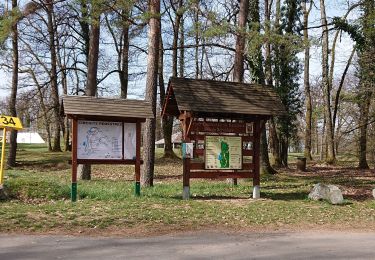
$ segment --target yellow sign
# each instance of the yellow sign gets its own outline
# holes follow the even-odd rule
[[[3,182],[4,175],[5,155],[6,135],[7,129],[10,129],[19,130],[23,128],[20,119],[16,117],[6,116],[1,115],[0,118],[0,126],[3,130],[2,146],[1,153],[0,175],[0,187],[2,186]]]
[[[0,128],[9,128],[17,130],[21,130],[23,128],[20,119],[16,117],[6,116],[1,115],[0,118]]]

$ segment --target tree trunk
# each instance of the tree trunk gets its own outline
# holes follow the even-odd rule
[[[63,120],[62,125],[62,129],[64,141],[64,150],[67,151],[71,151],[70,132],[70,126],[68,117],[65,117]],[[67,95],[68,93],[68,83],[66,69],[65,63],[62,67],[61,65],[62,73],[62,79],[63,91],[64,95]]]
[[[185,51],[184,46],[185,42],[184,31],[184,19],[185,18],[181,17],[180,28],[179,27],[180,32],[179,43],[180,48],[179,65],[179,77],[184,77],[185,55]]]
[[[195,79],[199,79],[200,72],[199,67],[199,39],[200,41],[199,34],[199,4],[200,0],[198,0],[194,3],[196,4],[194,11],[194,20],[195,38],[195,51],[194,55],[195,67]]]
[[[267,36],[266,38],[265,45],[265,80],[267,85],[271,86],[273,85],[272,74],[272,68],[271,49],[271,45],[269,40]],[[270,11],[269,0],[265,0],[265,33],[266,35],[270,35],[271,28],[270,27],[270,17],[271,13]]]
[[[80,24],[83,41],[83,52],[85,56],[85,59],[86,65],[87,67],[89,59],[90,43],[90,26],[88,20],[89,22],[89,14],[87,2],[89,0],[79,0],[80,7],[81,11],[81,16],[79,20],[79,24]]]
[[[282,137],[280,141],[281,147],[281,161],[283,166],[287,168],[288,166],[288,151],[289,143],[288,138],[284,137]]]
[[[53,16],[54,9],[53,0],[47,0],[46,4],[47,8],[47,17],[48,21],[47,23],[49,38],[49,42],[51,65],[50,75],[51,87],[51,96],[53,105],[52,110],[53,114],[54,126],[53,142],[52,151],[57,152],[61,152],[60,138],[61,124],[61,119],[59,111],[60,109],[59,95],[58,91],[57,70],[57,57],[56,50],[55,37],[56,31],[54,27]]]
[[[348,60],[340,81],[336,94],[335,99],[333,114],[333,129],[335,129],[335,125],[337,116],[340,98],[341,91],[343,86],[344,86],[344,82],[349,68],[351,64],[353,58],[356,51],[356,48],[353,48],[352,52]]]
[[[272,150],[273,160],[273,167],[278,168],[282,167],[282,164],[280,150],[280,142],[279,137],[277,133],[276,124],[274,119],[272,117],[269,124],[269,126],[270,138]]]
[[[68,80],[67,76],[66,59],[67,57],[66,52],[65,43],[60,47],[59,37],[55,37],[56,47],[57,63],[61,72],[61,82],[63,89],[63,94],[66,95],[68,94]],[[66,118],[61,119],[61,129],[63,134],[64,144],[64,150],[67,151],[71,151],[70,134],[69,121],[68,117],[64,117]],[[57,25],[56,20],[54,14],[53,17],[53,22],[54,28],[57,28]],[[60,52],[63,52],[63,57],[61,56]]]
[[[146,79],[146,92],[145,99],[151,103],[154,117],[156,114],[156,104],[158,65],[160,33],[160,0],[150,0],[149,5],[149,10],[151,17],[149,21],[148,46],[147,74]],[[156,118],[147,119],[145,124],[143,141],[143,157],[144,161],[141,181],[143,186],[153,186],[155,153],[155,132]]]
[[[85,92],[86,96],[96,96],[97,92],[97,75],[98,67],[99,49],[100,29],[100,25],[99,16],[93,20],[91,27],[90,40],[89,57],[88,61],[87,78],[86,90]]]
[[[305,95],[306,117],[306,123],[304,149],[304,155],[308,160],[312,160],[311,149],[312,151],[312,106],[311,95],[309,75],[310,75],[309,68],[310,70],[310,47],[308,31],[308,21],[310,10],[311,12],[312,2],[308,10],[305,3],[308,1],[302,1],[303,15],[304,19],[303,20],[303,33],[305,49],[304,52],[304,85]]]
[[[246,26],[249,10],[249,0],[240,0],[240,5],[238,21],[236,33],[236,38],[235,55],[233,68],[233,82],[243,82],[244,78],[244,62],[246,33]],[[235,185],[237,184],[237,179],[228,179],[228,181]]]
[[[43,94],[41,90],[41,86],[38,85],[38,94],[43,115],[44,121],[45,121],[44,124],[47,135],[47,137],[48,151],[52,151],[51,133],[50,128],[50,120],[48,116],[48,112],[45,103],[44,104]]]
[[[374,5],[375,5],[374,1],[368,0],[363,1],[363,10],[362,25],[364,29],[363,31],[365,42],[363,47],[359,54],[360,76],[359,95],[363,98],[359,98],[360,102],[360,114],[359,125],[360,129],[359,148],[359,168],[363,169],[367,169],[368,165],[366,156],[367,152],[367,132],[369,121],[369,114],[375,83],[375,69],[373,60],[375,55],[375,31],[368,28],[374,28]]]
[[[173,7],[175,12],[176,18],[174,24],[173,32],[172,53],[172,77],[177,77],[179,69],[180,74],[179,76],[183,76],[183,59],[184,51],[182,47],[180,50],[180,65],[178,69],[178,48],[180,27],[182,19],[181,9],[183,5],[183,0],[179,0],[177,8]],[[173,150],[172,136],[173,130],[173,117],[167,116],[162,119],[162,125],[164,141],[164,153],[163,157],[168,158],[175,158],[176,156]],[[183,39],[181,39],[179,43],[183,45]],[[160,88],[161,86],[161,82],[159,82]],[[183,31],[182,36],[183,38]],[[164,102],[164,97],[163,100]]]
[[[182,6],[182,0],[179,0],[177,10],[175,10],[176,19],[174,25],[173,31],[173,35],[172,50],[173,48],[172,55],[172,77],[177,77],[178,75],[178,43],[180,27],[182,16],[179,11],[179,10]]]
[[[280,138],[277,132],[277,128],[275,120],[271,118],[269,126],[269,135],[273,160],[273,167],[278,168],[282,167],[281,153],[280,144]],[[281,34],[280,28],[281,10],[281,5],[280,0],[277,0],[275,4],[276,6],[275,26],[274,30],[276,34]],[[279,86],[279,78],[275,76],[275,86]],[[278,56],[279,51],[277,45],[275,48],[275,52],[276,52]],[[268,10],[268,14],[266,15],[270,16],[270,10]]]
[[[121,55],[119,58],[120,60],[120,64],[119,68],[120,72],[119,75],[121,87],[121,98],[122,98],[126,99],[127,97],[128,88],[129,60],[129,25],[128,21],[125,19],[129,16],[129,12],[127,9],[123,10],[123,39]]]
[[[266,41],[265,45],[266,49],[266,58],[265,73],[263,70],[263,65],[262,46],[263,45],[259,44],[256,52],[250,55],[254,61],[250,67],[253,71],[254,79],[257,83],[262,85],[266,84],[267,79],[267,84],[272,85],[272,73],[270,52],[271,50],[269,41]],[[266,132],[265,121],[261,124],[264,125],[261,135],[261,145],[260,149],[261,159],[260,157],[261,171],[264,173],[273,174],[277,173],[271,166],[269,158],[268,149],[268,145]],[[255,24],[256,25],[260,24],[260,17],[259,0],[252,0],[248,2],[247,7],[249,14],[249,21],[252,23],[249,26],[250,30],[256,30],[260,34],[260,27],[256,26],[255,29],[253,28]],[[269,20],[270,16],[268,7],[269,7],[268,1],[265,1],[265,15],[266,19],[265,23],[266,33],[269,33],[270,28],[267,19]],[[243,73],[238,74],[234,70],[234,77],[242,77],[243,82]],[[245,31],[239,27],[240,33],[245,33]],[[235,46],[240,46],[243,44],[240,42]],[[242,22],[238,21],[242,26]],[[244,35],[241,35],[242,38]],[[243,65],[242,68],[243,71]]]
[[[323,161],[325,154],[326,156],[326,151],[325,147],[327,146],[326,141],[326,120],[324,116],[322,131],[321,137],[320,150],[320,161]]]
[[[260,160],[261,168],[261,172],[264,174],[276,174],[277,172],[270,164],[269,156],[268,151],[268,145],[266,131],[265,126],[261,134],[261,148],[260,152],[261,157]]]
[[[331,99],[331,87],[329,83],[329,76],[328,57],[329,53],[328,42],[329,44],[328,37],[328,29],[325,8],[325,0],[320,0],[321,18],[321,24],[323,29],[322,52],[322,81],[324,92],[324,109],[326,120],[326,125],[327,147],[326,162],[329,164],[335,164],[336,160],[334,148],[334,139],[332,126]]]
[[[233,81],[236,82],[243,82],[244,76],[244,58],[245,44],[246,36],[245,38],[246,30],[246,25],[249,9],[249,0],[241,0],[240,3],[239,17],[238,20],[236,40],[235,50],[235,54],[233,70]]]
[[[11,28],[12,34],[12,55],[13,60],[12,81],[12,85],[10,97],[9,102],[9,108],[11,116],[16,117],[17,115],[16,106],[16,102],[18,86],[18,68],[19,64],[18,43],[18,28],[17,23],[13,23]],[[16,167],[17,138],[17,131],[13,130],[10,133],[10,143],[7,161],[7,165],[10,167]],[[16,10],[17,6],[17,0],[12,0],[12,10]]]
[[[164,116],[162,119],[162,129],[164,140],[164,153],[163,157],[166,158],[177,158],[173,150],[173,145],[171,137],[172,136],[173,122],[173,117],[169,116]],[[164,61],[163,57],[164,53],[163,46],[162,35],[160,35],[159,58],[159,63],[158,67],[159,73],[158,72],[159,80],[160,103],[160,107],[162,110],[165,99],[165,95],[166,95],[165,91],[163,70],[164,66]]]
[[[319,131],[318,127],[317,118],[315,117],[313,117],[313,123],[315,135],[315,153],[313,154],[318,155],[319,155],[319,149],[320,145],[319,140]]]
[[[100,10],[99,6],[93,5],[91,27],[89,45],[88,67],[87,72],[87,80],[85,94],[88,96],[96,96],[97,92],[97,76],[99,53],[100,26]],[[78,166],[78,174],[80,179],[85,180],[91,180],[91,165],[87,164]]]

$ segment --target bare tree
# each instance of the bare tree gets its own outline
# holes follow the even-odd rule
[[[269,124],[269,127],[270,133],[269,137],[272,155],[273,157],[273,166],[276,167],[280,167],[282,166],[280,150],[280,142],[279,137],[277,133],[277,129],[275,120],[272,117]],[[273,31],[277,34],[281,34],[280,30],[281,8],[281,2],[280,0],[276,0],[275,6],[276,8],[275,18]],[[273,71],[269,68],[267,69],[266,70],[266,77],[268,78],[268,82],[271,83],[272,78],[270,78],[269,71]],[[279,85],[279,78],[275,77],[274,85]],[[268,62],[266,59],[266,68],[271,66],[272,65],[267,65],[267,63],[271,63],[270,58],[269,56]],[[271,15],[269,10],[268,13],[267,17]],[[276,47],[274,51],[278,51]],[[264,143],[264,139],[263,137],[263,141]]]
[[[11,116],[17,117],[16,104],[18,85],[18,72],[19,64],[18,41],[18,26],[17,22],[14,22],[11,27],[12,37],[12,55],[13,59],[12,78],[12,85],[10,97],[9,102],[9,108]],[[7,165],[11,167],[16,166],[16,162],[17,140],[17,131],[12,129],[10,136],[10,144],[8,156],[7,161]],[[12,10],[16,10],[18,6],[17,5],[17,0],[12,0]]]
[[[275,169],[271,166],[268,151],[268,144],[266,132],[265,127],[262,132],[261,139],[261,160],[262,172],[273,174],[277,173]],[[268,38],[265,42],[265,72],[263,77],[264,79],[262,83],[271,86],[273,85],[272,79],[271,48],[270,40]],[[265,14],[265,24],[264,26],[265,30],[265,34],[268,35],[271,33],[270,23],[271,15],[271,5],[268,0],[264,0],[265,11],[264,16]],[[274,139],[270,139],[274,141],[277,137],[275,124],[273,117],[269,122],[269,127],[270,133],[273,129],[275,131],[273,134]],[[259,12],[259,3],[256,5],[258,8],[257,12]],[[278,146],[278,141],[277,144],[273,144]]]
[[[308,160],[312,160],[311,150],[312,148],[312,105],[310,85],[310,45],[309,40],[308,27],[309,15],[312,8],[312,1],[308,0],[302,1],[303,17],[303,27],[304,49],[304,85],[305,95],[306,117],[305,140],[305,145],[304,155]],[[307,2],[311,2],[310,3],[309,7],[306,6]]]
[[[374,14],[375,14],[375,2],[370,0],[365,0],[363,3],[363,13],[362,23],[364,39],[364,43],[359,53],[360,76],[359,91],[359,100],[361,100],[359,104],[360,111],[359,126],[360,135],[359,140],[359,168],[364,169],[369,168],[367,161],[367,141],[370,109],[375,83],[375,68],[373,64],[373,61],[375,53],[375,33],[373,29],[375,22]]]
[[[49,38],[49,44],[51,64],[50,74],[51,86],[51,94],[53,105],[54,126],[54,130],[52,151],[58,152],[61,151],[60,139],[61,123],[61,119],[59,111],[60,107],[58,86],[57,65],[57,59],[55,39],[56,37],[56,29],[54,25],[53,17],[54,11],[54,4],[53,0],[46,0],[47,21],[47,25]]]
[[[146,81],[146,94],[145,99],[151,103],[152,107],[153,115],[156,116],[156,103],[157,85],[158,65],[160,33],[160,25],[159,21],[160,17],[160,0],[150,0],[149,5],[150,18],[149,21],[148,46],[147,74]],[[153,185],[155,154],[155,134],[156,118],[147,119],[145,124],[143,140],[143,157],[144,161],[141,179],[142,185],[147,186],[153,186]]]
[[[329,33],[328,29],[326,13],[325,0],[320,0],[321,18],[321,24],[323,32],[322,33],[323,37],[322,38],[322,81],[324,93],[324,100],[325,102],[324,107],[326,122],[326,131],[327,149],[326,162],[330,164],[335,164],[336,158],[334,148],[333,127],[332,123],[331,102],[331,89],[329,77],[329,69],[328,62],[329,50],[328,43],[329,45],[328,34]]]
[[[238,82],[244,82],[244,61],[245,53],[246,31],[246,26],[249,10],[249,0],[241,0],[240,3],[239,14],[237,28],[236,39],[234,64],[233,75],[233,81]],[[233,179],[231,180],[234,185],[237,185],[237,179]]]
[[[177,78],[178,74],[178,53],[179,37],[179,33],[181,30],[181,23],[183,20],[183,9],[184,0],[178,0],[176,4],[171,0],[170,3],[170,7],[173,11],[173,15],[169,10],[169,8],[165,7],[167,11],[170,20],[173,26],[172,56],[172,76]],[[165,116],[162,120],[162,125],[164,141],[164,157],[169,158],[175,158],[176,156],[173,150],[172,138],[173,126],[173,117],[169,116]],[[184,50],[183,46],[180,49],[180,54]],[[183,37],[183,31],[182,33],[182,37],[180,37],[180,44]],[[181,75],[181,69],[183,72],[183,67],[182,69],[180,65],[180,77]],[[183,40],[181,44],[183,45]],[[161,85],[161,82],[158,83]],[[180,58],[181,61],[181,55]]]
[[[246,26],[249,9],[249,0],[241,0],[240,3],[239,15],[238,20],[236,39],[234,64],[233,71],[233,81],[238,82],[243,82],[244,76],[244,58],[246,34]]]
[[[99,3],[93,3],[91,13],[91,26],[89,42],[88,69],[87,67],[87,78],[85,94],[88,96],[96,96],[97,92],[97,74],[98,70],[99,50],[100,28],[100,16],[101,8]],[[91,180],[91,165],[85,164],[79,167],[79,175],[81,179],[86,180]]]

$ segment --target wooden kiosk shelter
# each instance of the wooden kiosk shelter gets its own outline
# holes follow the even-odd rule
[[[154,118],[151,107],[149,102],[137,100],[100,98],[85,96],[63,96],[62,103],[62,112],[66,114],[72,123],[72,193],[71,197],[72,201],[76,201],[77,197],[77,168],[78,164],[128,164],[135,165],[135,194],[140,196],[140,167],[142,162],[141,157],[141,123],[148,118]]]
[[[260,198],[260,140],[262,128],[266,120],[275,115],[285,115],[285,109],[278,96],[271,87],[259,85],[230,82],[224,82],[209,80],[200,80],[181,78],[171,78],[168,85],[167,94],[163,105],[162,116],[176,116],[181,122],[183,134],[182,138],[183,146],[183,198],[188,199],[190,195],[190,178],[253,178],[253,198]]]

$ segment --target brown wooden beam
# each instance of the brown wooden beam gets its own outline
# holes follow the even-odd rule
[[[250,171],[242,172],[225,172],[219,171],[215,172],[201,171],[193,171],[191,172],[190,173],[190,178],[208,178],[212,179],[219,178],[253,178],[253,173],[249,172]]]
[[[136,160],[128,159],[108,159],[110,160],[104,159],[77,159],[77,163],[80,164],[93,164],[91,165],[98,164],[119,164],[132,165],[136,165]],[[143,164],[143,160],[140,160],[140,164]],[[71,163],[70,160],[69,163]]]
[[[190,170],[205,170],[205,163],[203,162],[191,162],[190,165]],[[254,165],[252,164],[254,163],[244,163],[243,162],[242,167],[243,165],[242,170],[253,170]],[[238,171],[240,170],[235,170]]]
[[[72,177],[71,194],[71,198],[72,202],[75,202],[77,199],[77,168],[78,164],[77,159],[77,149],[78,145],[77,138],[78,133],[77,128],[78,130],[77,124],[78,126],[77,119],[74,118],[72,121],[72,163],[71,167],[72,173]]]
[[[141,123],[139,120],[136,124],[136,151],[135,170],[135,195],[138,196],[140,195],[140,177],[141,171],[140,167],[143,162],[140,158],[141,158]]]

